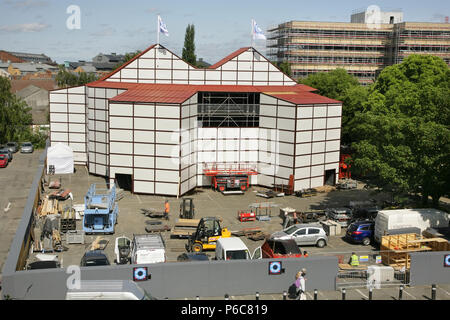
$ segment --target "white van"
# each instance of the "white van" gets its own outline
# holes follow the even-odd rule
[[[262,257],[261,251],[261,247],[256,248],[252,256],[250,253],[248,248],[240,238],[236,237],[227,237],[225,238],[221,238],[217,240],[216,245],[215,255],[215,259],[220,260],[236,260],[245,259],[243,260],[250,259],[261,259]]]
[[[66,296],[66,300],[153,300],[154,298],[149,295],[146,291],[140,288],[137,284],[130,280],[81,280],[79,288],[68,289]]]
[[[381,238],[388,230],[408,228],[413,228],[411,227],[419,228],[421,232],[428,228],[444,228],[449,226],[449,214],[445,212],[435,209],[427,208],[425,209],[409,209],[387,210],[383,210],[379,211],[376,217],[375,222],[374,237],[377,242],[381,242]]]
[[[144,234],[140,235],[134,235],[134,237],[131,246],[131,264],[143,264],[160,263],[166,261],[165,249],[165,245],[163,240],[160,234]]]

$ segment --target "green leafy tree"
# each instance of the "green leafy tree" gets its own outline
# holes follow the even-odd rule
[[[381,73],[371,89],[361,111],[356,112],[351,131],[356,141],[353,145],[356,152],[354,159],[354,169],[371,176],[378,185],[388,190],[394,190],[402,192],[418,192],[422,194],[423,203],[427,204],[429,195],[433,200],[433,205],[438,206],[440,196],[449,193],[450,159],[450,130],[449,126],[450,102],[450,72],[446,63],[440,57],[411,55],[400,64],[385,68]]]
[[[350,130],[354,125],[354,117],[355,113],[363,109],[363,103],[367,100],[368,94],[368,89],[360,84],[357,78],[352,75],[348,74],[346,70],[341,68],[338,68],[329,72],[321,72],[309,75],[308,77],[299,80],[299,82],[317,89],[316,93],[337,100],[342,101],[343,105],[342,116],[342,133],[341,140],[342,144],[346,144],[350,145],[354,140]]]
[[[197,62],[195,51],[195,30],[194,25],[189,24],[186,29],[184,44],[184,46],[182,50],[182,59],[186,62],[194,66],[196,66],[196,60]]]
[[[64,66],[59,66],[59,71],[55,79],[58,86],[62,88],[65,87],[80,86],[90,82],[92,82],[98,79],[97,75],[94,73],[79,72],[78,74],[73,72],[68,71]]]
[[[275,64],[282,72],[290,77],[292,76],[292,72],[290,63],[288,61],[284,61],[280,63],[275,63]]]

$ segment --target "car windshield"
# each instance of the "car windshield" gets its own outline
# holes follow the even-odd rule
[[[96,259],[92,260],[87,260],[85,264],[87,265],[85,266],[96,266],[105,265],[109,265],[109,262],[105,259]]]
[[[274,249],[273,249],[275,254],[297,254],[301,253],[301,252],[296,243],[292,241],[275,241],[274,244]]]
[[[292,226],[283,231],[287,234],[290,235],[297,231],[299,229],[296,226]]]
[[[243,259],[247,259],[248,255],[246,250],[231,250],[226,252],[226,260],[234,260]]]
[[[32,146],[32,144],[30,143],[23,143],[22,146],[27,147]]]
[[[7,143],[7,146],[15,146],[15,143]]]

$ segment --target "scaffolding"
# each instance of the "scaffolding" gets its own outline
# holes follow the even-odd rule
[[[330,71],[339,67],[346,69],[348,73],[355,75],[361,83],[366,84],[371,83],[381,70],[386,66],[401,62],[404,58],[413,53],[424,54],[432,54],[442,57],[448,65],[450,61],[450,50],[449,46],[450,34],[450,24],[426,23],[412,23],[380,24],[378,28],[372,28],[362,23],[322,22],[308,22],[292,21],[273,27],[268,30],[269,35],[267,45],[269,58],[273,61],[280,62],[286,61],[291,64],[292,76],[296,78],[305,77],[313,73]]]
[[[259,127],[259,93],[234,93],[224,92],[200,92],[198,95],[198,119],[200,127]]]

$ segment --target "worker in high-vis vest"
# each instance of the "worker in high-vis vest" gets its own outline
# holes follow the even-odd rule
[[[351,255],[350,262],[351,266],[359,266],[359,259],[357,255],[356,256],[355,252],[352,252],[352,257]]]
[[[165,200],[164,211],[164,215],[166,220],[170,219],[169,218],[170,206],[168,200]]]

